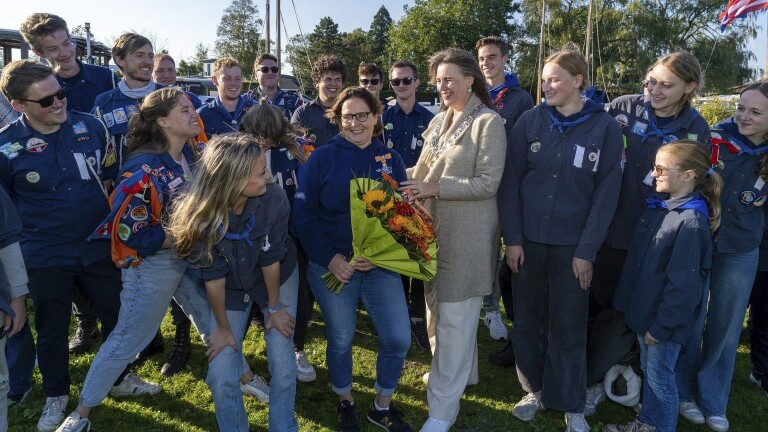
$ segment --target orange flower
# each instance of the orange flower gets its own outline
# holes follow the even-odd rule
[[[398,185],[396,181],[389,175],[385,173],[382,173],[382,180],[387,183],[389,184],[396,190],[398,189]]]
[[[390,229],[396,232],[401,232],[408,222],[406,218],[400,215],[394,215],[393,217],[389,218],[388,223]]]
[[[304,152],[306,157],[308,158],[315,149],[315,146],[314,146],[310,144],[304,144],[303,146],[303,150]]]

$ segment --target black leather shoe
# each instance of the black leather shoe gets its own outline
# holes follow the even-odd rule
[[[88,351],[94,342],[100,335],[100,331],[95,321],[90,322],[78,322],[75,332],[69,342],[69,354],[82,354]]]
[[[515,365],[515,359],[512,342],[509,341],[502,350],[489,354],[488,359],[489,363],[497,366],[506,367],[510,367]]]
[[[176,326],[176,331],[172,350],[167,360],[161,369],[161,373],[165,376],[171,376],[181,371],[187,363],[191,355],[190,334],[190,324]]]
[[[155,336],[150,342],[143,350],[139,352],[132,363],[134,365],[140,365],[151,357],[160,354],[164,351],[164,341],[159,329]]]

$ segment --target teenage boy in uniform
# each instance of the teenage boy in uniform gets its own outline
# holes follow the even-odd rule
[[[232,57],[224,57],[214,61],[212,80],[218,92],[218,96],[204,104],[198,109],[198,113],[204,125],[204,130],[208,139],[215,135],[239,131],[240,121],[253,104],[248,97],[242,94],[243,82],[241,67],[238,61]]]
[[[332,107],[343,88],[343,84],[346,79],[347,72],[344,63],[334,55],[323,55],[312,65],[312,81],[318,92],[318,97],[309,103],[301,106],[295,111],[290,122],[296,124],[307,130],[307,139],[311,145],[317,147],[325,144],[333,137],[338,134],[338,127],[330,122],[325,116],[326,110]]]
[[[257,58],[254,62],[254,69],[258,85],[257,89],[250,91],[249,96],[255,105],[259,102],[260,98],[264,98],[272,104],[282,109],[289,120],[301,103],[298,96],[287,93],[279,87],[280,75],[280,67],[277,63],[277,58],[270,53],[264,53]]]

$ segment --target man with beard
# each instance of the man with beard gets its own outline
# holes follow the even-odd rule
[[[253,103],[242,94],[243,82],[241,67],[238,61],[232,57],[221,57],[214,63],[212,80],[217,89],[218,96],[204,104],[198,110],[200,118],[203,122],[205,134],[209,140],[214,135],[238,131],[239,122]]]

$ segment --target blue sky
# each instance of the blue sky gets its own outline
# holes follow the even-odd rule
[[[91,22],[91,28],[98,41],[109,42],[123,32],[132,30],[146,35],[153,33],[157,48],[167,49],[176,60],[189,57],[194,53],[194,46],[200,42],[212,48],[216,38],[216,28],[224,9],[230,4],[230,0],[188,0],[180,1],[136,0],[117,2],[82,0],[4,0],[0,17],[0,28],[16,28],[31,13],[43,11],[55,13],[67,20],[70,27],[87,22]],[[311,32],[323,16],[331,16],[342,31],[350,31],[359,27],[367,30],[376,12],[383,3],[395,20],[403,16],[403,5],[413,5],[413,0],[294,0],[304,34]],[[763,25],[756,41],[751,41],[747,44],[755,52],[758,67],[765,69],[766,60],[766,31],[768,14],[763,14],[758,19]],[[291,0],[282,0],[282,12],[288,35],[296,35],[299,31]],[[275,0],[272,0],[272,38],[275,39]],[[260,14],[264,13],[266,0],[254,0]],[[288,41],[283,31],[283,45]],[[700,59],[704,65],[707,59]],[[129,8],[120,6],[131,4]]]

